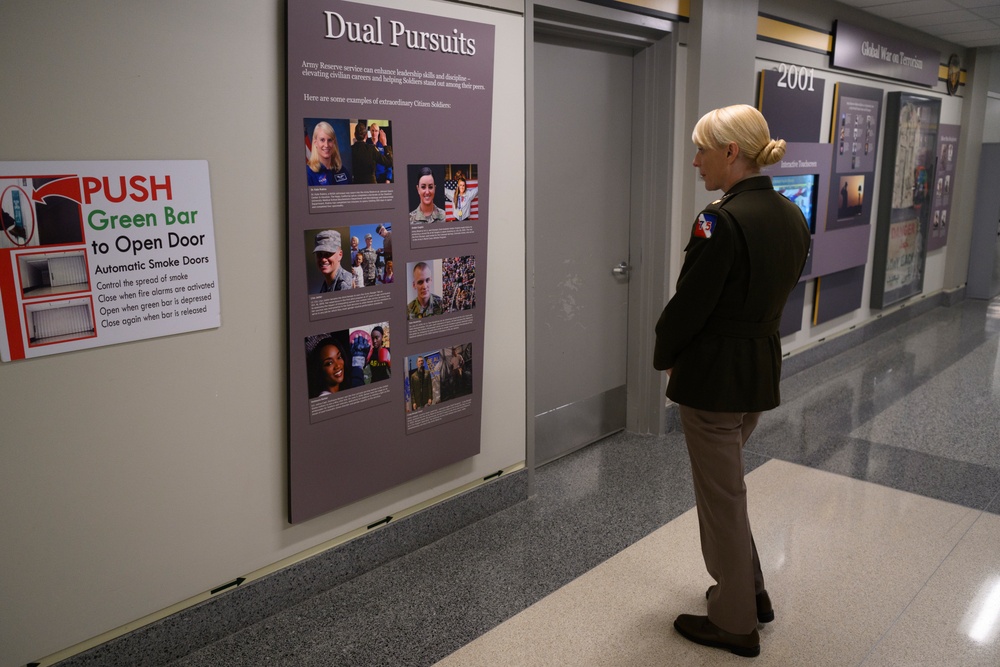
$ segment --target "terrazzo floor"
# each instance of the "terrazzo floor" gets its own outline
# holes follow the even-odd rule
[[[765,416],[746,448],[751,519],[777,619],[761,628],[762,653],[753,664],[773,666],[1000,666],[1000,304],[967,300],[950,308],[938,308],[783,381],[783,405]],[[701,559],[689,466],[681,433],[649,438],[622,433],[538,469],[536,496],[172,663],[173,667],[245,665],[344,666],[609,666],[742,664],[748,659],[686,642],[671,627],[678,613],[704,613],[704,590],[711,583]]]

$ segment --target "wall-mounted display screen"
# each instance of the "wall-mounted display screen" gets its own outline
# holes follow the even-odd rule
[[[801,209],[809,227],[810,233],[815,234],[816,230],[816,219],[818,186],[819,174],[805,174],[803,175],[782,175],[772,176],[772,183],[775,190],[789,199]]]

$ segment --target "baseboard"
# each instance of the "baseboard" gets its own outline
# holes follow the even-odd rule
[[[270,574],[227,591],[207,600],[56,663],[60,667],[93,667],[115,665],[161,666],[190,654],[225,637],[433,542],[475,522],[527,499],[528,495],[527,469],[521,468],[325,551]]]

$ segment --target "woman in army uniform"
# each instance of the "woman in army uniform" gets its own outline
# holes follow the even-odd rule
[[[709,191],[720,190],[725,194],[705,208],[695,221],[675,292],[657,322],[654,367],[668,373],[667,397],[677,403],[691,461],[703,554],[708,572],[718,582],[708,590],[708,616],[680,615],[673,624],[681,635],[692,641],[746,656],[759,655],[760,643],[756,625],[774,618],[747,515],[742,450],[762,412],[778,406],[781,353],[778,331],[782,310],[803,269],[810,242],[808,227],[798,207],[773,189],[770,177],[760,174],[761,167],[778,162],[785,153],[785,141],[771,139],[767,123],[759,111],[745,104],[713,110],[700,119],[691,135],[697,150],[693,163]]]

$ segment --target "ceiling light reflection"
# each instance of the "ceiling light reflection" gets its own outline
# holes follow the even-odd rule
[[[972,626],[968,633],[970,638],[980,644],[985,644],[990,641],[1000,618],[1000,579],[993,582],[992,588],[986,597]]]

